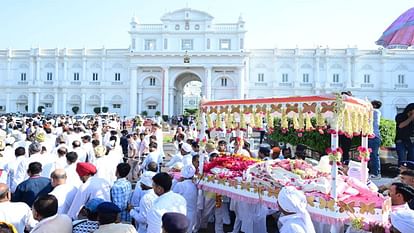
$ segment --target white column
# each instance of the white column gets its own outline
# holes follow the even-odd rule
[[[82,93],[81,102],[81,113],[86,113],[86,94],[84,93]]]
[[[347,63],[347,76],[345,84],[345,88],[347,89],[352,87],[352,72],[351,61],[351,57],[349,56],[348,55],[346,59]]]
[[[36,91],[35,93],[35,97],[34,101],[35,99],[34,106],[34,112],[37,112],[37,108],[39,107],[39,92]]]
[[[87,81],[86,72],[87,61],[86,58],[83,58],[82,74],[82,76],[81,80],[83,81]]]
[[[169,110],[168,114],[169,116],[173,116],[174,114],[173,109],[174,111],[174,100],[173,89],[170,89],[169,96]]]
[[[317,94],[319,94],[320,84],[320,58],[318,57],[316,57],[315,60],[314,78],[314,87],[316,90]]]
[[[63,80],[66,81],[67,81],[67,61],[68,63],[67,58],[64,58],[63,71]]]
[[[142,106],[142,90],[138,90],[138,101],[137,99],[138,105],[138,112],[139,114],[143,111]],[[135,105],[136,107],[136,104]]]
[[[41,60],[40,57],[37,57],[36,68],[36,79],[34,80],[39,81],[40,79],[40,64]]]
[[[167,115],[168,113],[169,105],[172,103],[169,103],[169,67],[163,67],[163,74],[164,72],[163,78],[163,82],[162,87],[163,85],[162,102],[163,100],[162,107],[162,115]]]
[[[100,106],[102,111],[102,107],[106,106],[105,105],[105,100],[104,102],[105,98],[104,100],[105,96],[104,93],[101,93],[100,98]]]
[[[62,113],[65,114],[66,114],[67,110],[66,108],[67,106],[67,94],[68,93],[64,92],[62,94]]]
[[[328,89],[330,86],[331,81],[329,71],[329,61],[328,57],[326,57],[326,61],[325,65],[326,75],[325,74],[326,78],[324,84],[324,89]]]
[[[12,112],[10,108],[10,94],[8,91],[6,94],[6,112],[8,113]]]
[[[137,113],[137,69],[138,68],[134,67],[130,69],[130,97],[129,101],[130,105],[129,109],[130,115],[136,115]]]
[[[55,77],[53,78],[54,80],[56,85],[58,84],[59,78],[59,66],[58,57],[56,57],[55,62],[55,75],[54,73]]]
[[[8,81],[12,80],[11,75],[11,59],[10,57],[7,61],[7,81]],[[18,77],[19,79],[20,81],[20,76]]]
[[[245,89],[245,68],[244,66],[239,68],[239,76],[240,76],[239,81],[238,88],[239,86],[238,95],[240,99],[244,99]]]
[[[205,87],[205,97],[207,100],[211,100],[212,92],[211,94],[212,88],[211,90],[212,80],[212,67],[205,67],[206,76],[206,80],[204,85]]]
[[[56,90],[54,93],[54,100],[53,104],[54,108],[54,114],[57,114],[58,112],[58,103],[60,103],[60,101],[58,101],[58,93]]]
[[[300,83],[299,78],[299,59],[296,55],[294,65],[295,66],[294,69],[294,73],[293,88],[298,87],[299,87],[299,81]],[[296,92],[296,89],[293,90]]]
[[[104,82],[105,80],[105,63],[106,65],[105,60],[105,58],[102,58],[101,70],[101,74],[102,78],[99,79]]]
[[[31,91],[29,91],[28,96],[28,107],[27,111],[28,113],[32,113],[36,112],[34,110],[35,107],[34,106],[34,100],[33,95],[35,94]]]
[[[30,74],[30,78],[26,79],[28,80],[31,79],[31,80],[34,85],[35,75],[35,61],[34,57],[31,57],[30,60],[30,72],[29,70]]]

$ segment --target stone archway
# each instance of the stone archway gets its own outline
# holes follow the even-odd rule
[[[178,75],[175,80],[174,84],[173,97],[173,102],[172,100],[173,106],[173,115],[182,115],[184,112],[184,108],[192,106],[198,106],[198,102],[201,98],[202,94],[202,81],[200,77],[196,74],[192,72],[185,72]]]

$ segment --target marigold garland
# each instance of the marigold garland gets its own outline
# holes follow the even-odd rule
[[[329,160],[331,165],[335,163],[338,165],[340,165],[341,158],[343,153],[343,150],[339,147],[333,150],[331,149],[333,148],[327,148],[326,150],[327,156],[328,154]]]
[[[370,154],[372,151],[372,149],[371,148],[367,148],[362,146],[359,146],[357,150],[358,150],[359,154],[359,156],[358,157],[361,162],[363,161],[368,162],[370,159]]]

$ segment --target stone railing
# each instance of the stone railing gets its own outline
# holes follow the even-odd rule
[[[20,81],[19,80],[18,85],[28,85],[29,82],[27,81]]]
[[[268,83],[261,82],[257,82],[256,81],[255,86],[263,86],[261,87],[265,86],[268,86]]]
[[[73,81],[69,83],[72,85],[81,85],[81,81]]]
[[[140,31],[144,31],[145,33],[145,31],[152,32],[162,31],[162,29],[163,25],[161,24],[138,24],[136,28],[136,30]]]
[[[111,85],[123,85],[123,82],[122,82],[116,81],[118,82],[111,82]]]
[[[102,83],[94,81],[93,82],[89,82],[89,85],[94,86],[98,86]]]
[[[408,84],[395,84],[395,88],[408,88]]]
[[[361,83],[361,88],[373,88],[374,86],[374,84],[363,83],[362,85]]]
[[[312,87],[312,83],[300,83],[300,85],[299,83],[300,87]]]
[[[236,24],[215,24],[217,25],[213,25],[213,30],[218,31],[237,31],[238,29],[238,25]]]
[[[54,82],[52,81],[44,81],[43,84],[46,85],[53,85]]]
[[[282,87],[292,87],[292,83],[279,83],[279,86]]]

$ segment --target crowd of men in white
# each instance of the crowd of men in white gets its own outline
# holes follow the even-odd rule
[[[215,232],[224,233],[223,224],[231,224],[229,210],[233,210],[236,215],[233,232],[258,233],[266,233],[266,216],[275,212],[262,205],[230,200],[226,197],[199,190],[193,178],[197,172],[199,164],[199,153],[205,153],[207,159],[227,150],[227,142],[221,141],[216,143],[209,141],[205,147],[205,151],[200,151],[197,143],[190,144],[185,140],[196,135],[186,134],[179,126],[173,138],[177,150],[169,162],[164,162],[163,135],[160,125],[154,122],[150,127],[139,126],[131,133],[122,129],[118,119],[104,121],[99,118],[88,121],[87,125],[76,121],[69,117],[60,117],[53,119],[33,118],[24,119],[20,128],[12,118],[0,120],[0,216],[0,221],[11,225],[19,232],[138,232],[142,233],[183,232],[193,233],[207,227],[209,220],[214,219]],[[283,213],[279,220],[279,232],[315,232],[315,228],[306,209],[307,202],[303,193],[291,187],[286,187],[281,190],[278,203]],[[235,139],[233,152],[250,156],[249,152]],[[176,217],[168,223],[164,215],[171,212],[186,215],[185,222]],[[186,226],[184,232],[168,226]]]

